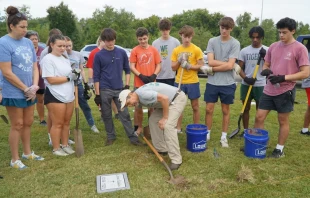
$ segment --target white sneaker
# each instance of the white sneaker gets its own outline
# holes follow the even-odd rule
[[[76,143],[72,140],[70,138],[68,141],[68,144],[72,145]]]
[[[70,147],[72,146],[66,145],[68,146],[63,146],[62,149],[65,153],[70,154],[68,155],[75,153],[75,151]]]
[[[223,138],[225,139],[221,139],[220,142],[222,147],[224,148],[228,148],[229,147],[228,143],[227,138]]]
[[[20,161],[22,160],[17,160],[13,163],[11,159],[10,164],[10,166],[17,169],[22,170],[26,168],[29,168]]]
[[[68,155],[63,149],[59,148],[58,150],[54,151],[53,152],[54,155],[61,156],[67,156]]]
[[[210,141],[210,133],[208,133],[207,136],[207,141]]]
[[[177,128],[177,133],[180,134],[182,134],[183,133],[181,128],[179,131]]]
[[[31,154],[25,155],[23,152],[22,157],[22,159],[26,159],[31,160],[29,159],[33,160],[42,161],[44,160],[44,158],[35,154],[33,150]]]
[[[91,130],[95,133],[100,133],[100,132],[96,126],[94,124],[91,128]]]
[[[48,145],[51,147],[53,146],[52,141],[49,141]]]

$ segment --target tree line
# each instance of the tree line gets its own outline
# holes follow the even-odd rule
[[[83,18],[79,20],[69,7],[63,1],[57,6],[52,6],[47,9],[48,16],[39,18],[33,18],[30,12],[30,7],[26,5],[19,7],[20,12],[24,13],[28,18],[28,29],[37,31],[39,33],[41,42],[46,42],[50,28],[57,28],[61,30],[63,34],[70,37],[74,43],[74,49],[79,51],[84,45],[95,43],[102,29],[106,27],[113,28],[117,33],[117,44],[124,47],[131,48],[137,45],[135,32],[138,27],[144,27],[148,29],[149,33],[149,43],[159,37],[158,22],[161,18],[155,15],[142,19],[136,18],[134,14],[123,9],[116,9],[106,4],[102,9],[96,9],[93,13],[91,18]],[[192,42],[198,46],[203,50],[205,50],[209,39],[219,35],[219,31],[218,22],[224,15],[218,12],[211,13],[206,9],[196,9],[194,10],[188,10],[178,14],[174,14],[170,19],[173,25],[170,34],[176,38],[180,39],[178,32],[181,27],[185,25],[189,25],[193,27],[195,32]],[[246,12],[239,15],[235,20],[236,25],[232,32],[232,36],[239,40],[242,48],[250,44],[248,33],[251,27],[259,25],[259,18],[253,18],[250,13]],[[275,26],[275,22],[271,19],[264,19],[260,25],[265,29],[265,38],[263,43],[268,46],[272,43],[278,40],[277,30]],[[303,34],[309,34],[310,30],[309,25],[302,22],[297,22],[298,26],[295,35],[296,36]],[[7,34],[5,18],[0,12],[0,36]]]

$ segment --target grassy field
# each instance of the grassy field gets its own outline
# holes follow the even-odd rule
[[[0,174],[5,178],[0,180],[0,197],[174,197],[305,197],[309,197],[310,189],[309,185],[310,175],[308,166],[310,162],[308,144],[310,137],[305,137],[299,134],[303,124],[303,118],[307,105],[306,95],[303,89],[298,89],[296,100],[300,103],[295,105],[295,110],[290,117],[290,135],[285,147],[285,157],[280,159],[267,159],[260,160],[247,158],[239,150],[244,144],[244,140],[237,138],[229,141],[230,148],[226,149],[220,147],[219,141],[221,134],[221,114],[220,103],[216,104],[211,139],[207,146],[207,151],[200,153],[192,153],[186,150],[186,133],[179,135],[180,146],[183,157],[183,163],[180,169],[174,172],[175,175],[183,175],[188,182],[178,186],[174,186],[166,182],[170,177],[155,155],[148,153],[149,147],[137,147],[130,144],[121,124],[118,120],[114,120],[117,131],[117,140],[112,146],[104,147],[106,136],[104,125],[100,120],[99,112],[94,103],[92,98],[89,102],[92,108],[95,120],[101,134],[92,134],[81,112],[81,128],[83,132],[85,155],[78,159],[74,155],[66,157],[57,157],[52,154],[51,149],[48,145],[47,130],[39,125],[38,117],[35,113],[35,121],[32,127],[32,147],[36,153],[45,157],[45,161],[41,162],[31,161],[23,161],[29,168],[22,171],[16,170],[9,167],[10,155],[8,140],[9,126],[0,120]],[[96,176],[102,174],[117,173],[120,172],[127,172],[131,189],[112,193],[96,194]],[[265,127],[270,136],[268,154],[272,152],[277,142],[278,128],[276,113],[272,111],[266,121]],[[235,104],[231,106],[231,116],[229,128],[229,133],[237,128],[237,121],[242,105],[239,99],[239,84],[237,87]],[[192,113],[189,101],[184,113],[183,128],[192,123]],[[200,103],[201,123],[204,124],[205,104],[201,96]],[[252,105],[250,125],[253,126],[255,111]],[[201,93],[204,93],[206,79],[201,79]],[[221,158],[214,158],[213,153],[215,147],[219,153]],[[4,108],[0,106],[0,114],[6,114]],[[73,118],[71,127],[73,130],[75,122]],[[147,125],[145,113],[144,125]],[[169,163],[169,158],[163,158]]]

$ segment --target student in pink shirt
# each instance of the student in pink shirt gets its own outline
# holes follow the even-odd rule
[[[278,112],[279,131],[278,144],[272,153],[271,157],[276,158],[284,157],[283,149],[289,133],[289,116],[291,111],[293,111],[295,96],[295,88],[296,80],[307,78],[309,75],[309,69],[308,52],[304,45],[298,42],[294,38],[294,34],[296,30],[296,21],[289,18],[282,18],[276,25],[279,33],[280,41],[273,43],[269,48],[265,57],[265,61],[261,75],[267,77],[267,84],[260,99],[258,110],[256,115],[254,128],[264,128],[264,122],[268,114],[272,109]]]

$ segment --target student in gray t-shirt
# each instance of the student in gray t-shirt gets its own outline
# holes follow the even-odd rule
[[[177,122],[183,111],[187,102],[187,98],[184,92],[178,90],[178,88],[162,83],[154,82],[146,84],[132,92],[127,89],[122,91],[119,96],[119,99],[121,103],[121,109],[125,108],[126,106],[130,106],[154,108],[154,111],[151,115],[149,119],[149,126],[153,144],[155,148],[159,153],[164,154],[168,152],[171,161],[170,170],[177,170],[182,163],[182,156],[181,156],[178,138],[176,127],[177,126]],[[138,120],[139,126],[136,132],[140,134],[142,130],[142,119]]]
[[[222,134],[220,142],[223,147],[228,147],[228,142],[226,137],[228,128],[230,112],[229,107],[230,104],[233,104],[236,85],[235,83],[233,69],[240,50],[240,42],[233,38],[230,34],[234,26],[234,20],[229,17],[224,17],[219,21],[220,31],[221,35],[217,37],[210,39],[208,43],[207,49],[208,63],[210,67],[212,67],[213,72],[215,72],[213,76],[209,74],[204,96],[204,100],[206,103],[206,116],[205,120],[208,128],[208,132],[207,139],[210,140],[210,135],[212,127],[212,119],[215,104],[220,96],[222,110],[223,114],[222,125]]]
[[[249,114],[251,107],[251,102],[253,98],[256,103],[256,110],[259,104],[259,100],[263,92],[264,87],[266,84],[266,77],[261,75],[261,73],[264,62],[263,58],[264,54],[259,55],[263,47],[265,54],[268,48],[262,44],[264,37],[264,30],[261,26],[256,26],[251,28],[249,32],[249,37],[252,41],[251,45],[244,48],[240,51],[238,63],[243,70],[241,70],[240,75],[243,80],[240,87],[240,98],[244,104],[248,90],[251,84],[253,86],[250,92],[248,100],[245,108],[243,113],[242,120],[244,130],[248,129],[249,121]],[[259,57],[261,57],[261,60],[257,74],[255,78],[252,77],[258,61]]]
[[[152,44],[158,51],[160,55],[162,65],[160,73],[157,75],[156,82],[161,82],[169,85],[174,86],[176,72],[172,70],[170,58],[173,50],[176,47],[180,45],[180,44],[179,40],[169,35],[171,28],[171,22],[167,19],[162,19],[161,21],[160,19],[158,26],[161,33],[161,37],[155,40]]]

